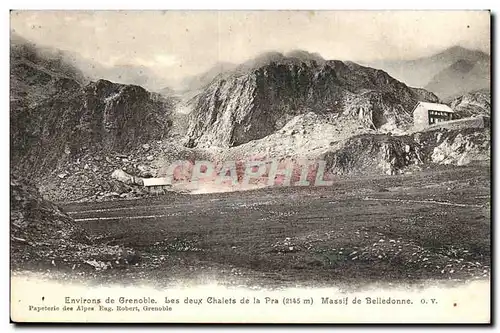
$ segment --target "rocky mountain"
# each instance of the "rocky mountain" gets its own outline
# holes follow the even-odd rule
[[[383,71],[348,62],[322,60],[316,55],[296,51],[286,55],[275,52],[265,54],[239,66],[230,72],[217,78],[192,100],[193,110],[190,115],[189,139],[188,146],[214,146],[228,147],[240,145],[256,139],[260,139],[277,131],[295,116],[308,113],[336,115],[348,122],[357,122],[362,127],[375,129],[405,127],[411,122],[411,110],[418,100],[430,101],[434,102],[438,100],[436,96],[421,89],[413,89],[396,80]]]
[[[217,163],[235,159],[241,164],[250,158],[326,159],[329,174],[400,173],[422,164],[463,164],[489,158],[489,134],[487,129],[452,131],[443,130],[420,134],[404,134],[412,122],[411,110],[417,101],[438,102],[437,96],[423,88],[411,88],[382,71],[354,63],[323,59],[320,55],[297,50],[285,54],[270,52],[237,66],[222,66],[197,81],[195,90],[179,93],[167,87],[154,94],[139,86],[114,83],[106,80],[91,81],[66,59],[65,53],[42,52],[34,45],[17,40],[12,43],[10,80],[11,84],[10,128],[11,136],[11,172],[35,180],[44,198],[58,202],[131,198],[150,194],[141,184],[142,178],[162,177],[174,160],[208,160]],[[478,92],[455,99],[452,105],[461,117],[489,113],[489,97]],[[132,181],[120,180],[119,174]]]
[[[14,33],[11,33],[10,42],[10,55],[11,67],[20,69],[24,67],[26,69],[31,68],[35,68],[41,72],[54,77],[65,78],[71,79],[81,84],[88,82],[88,77],[76,66],[72,62],[68,54],[60,50],[46,47],[41,47],[33,43]]]
[[[111,65],[99,63],[92,58],[87,58],[77,53],[66,50],[62,50],[43,45],[39,45],[31,42],[11,31],[11,57],[15,57],[26,60],[33,59],[38,63],[43,59],[41,66],[47,70],[53,69],[60,74],[64,74],[81,82],[97,81],[103,79],[113,82],[130,85],[138,85],[145,88],[150,91],[157,91],[166,86],[173,86],[176,82],[167,77],[162,76],[153,68],[143,65],[131,63],[120,63]]]
[[[85,59],[81,59],[77,65],[83,72],[87,74],[90,79],[94,81],[101,79],[105,79],[113,82],[130,85],[136,85],[147,88],[149,90],[153,91],[159,87],[168,84],[165,79],[161,78],[156,72],[149,67],[141,65],[129,64],[116,64],[112,66],[107,66]]]
[[[76,159],[85,154],[110,151],[125,153],[138,146],[154,140],[159,140],[168,135],[171,124],[169,116],[173,108],[172,101],[158,94],[149,92],[140,86],[118,84],[103,80],[87,83],[77,78],[77,71],[63,61],[58,62],[52,61],[42,53],[31,52],[34,48],[13,43],[10,74],[11,84],[11,101],[10,120],[11,142],[11,168],[23,172],[28,172],[34,176],[51,171],[57,166]]]
[[[454,46],[443,51],[429,56],[411,60],[389,60],[367,63],[366,65],[372,67],[381,69],[385,71],[395,78],[410,86],[417,87],[426,87],[433,79],[440,72],[460,61],[482,66],[486,63],[489,64],[490,60],[490,56],[483,52],[475,50],[471,50],[458,46]],[[444,97],[437,95],[441,98],[445,98]]]
[[[491,116],[491,95],[489,90],[484,90],[482,91],[472,92],[456,98],[451,102],[451,107],[455,112],[457,116],[462,118],[480,115],[487,116]]]
[[[460,60],[447,67],[434,76],[431,80],[424,88],[435,93],[444,101],[448,101],[458,96],[471,92],[483,89],[489,89],[490,85],[490,65],[489,60],[483,61],[476,61]]]

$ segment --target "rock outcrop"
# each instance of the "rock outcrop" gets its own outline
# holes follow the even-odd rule
[[[327,170],[333,174],[349,174],[353,175],[382,174],[392,175],[402,173],[414,169],[419,169],[425,166],[440,165],[464,165],[478,161],[486,161],[490,159],[490,152],[491,146],[489,129],[472,129],[450,130],[442,129],[426,132],[418,132],[411,135],[396,136],[367,134],[353,137],[335,145],[323,157],[327,163]]]
[[[33,183],[27,180],[11,174],[10,187],[11,200],[10,202],[11,214],[10,218],[11,238],[13,245],[31,242],[36,242],[55,243],[66,240],[73,240],[83,242],[87,241],[87,236],[82,228],[73,222],[74,221],[56,205],[42,198],[38,191]]]
[[[35,259],[39,259],[52,248],[69,251],[72,246],[89,243],[89,239],[85,231],[79,226],[66,214],[56,205],[42,198],[38,191],[33,183],[25,179],[23,179],[11,174],[10,187],[10,218],[11,262],[13,267],[20,265],[24,262]]]
[[[378,135],[363,135],[354,137],[340,143],[323,157],[327,163],[327,170],[334,174],[384,174],[391,175],[399,173],[402,170],[412,164],[422,163],[420,155],[419,148],[409,136],[394,137],[380,134]]]
[[[455,98],[451,103],[451,108],[455,111],[455,115],[460,118],[475,116],[491,116],[491,95],[489,89],[484,91],[480,91],[469,93],[459,97]]]
[[[120,169],[116,169],[111,175],[111,179],[112,178],[125,184],[130,185],[137,185],[141,186],[144,184],[142,180],[142,178],[131,175]]]
[[[46,272],[55,269],[86,271],[94,272],[112,267],[125,267],[138,262],[141,258],[135,250],[121,246],[111,246],[98,242],[94,237],[89,237],[87,232],[68,215],[61,210],[58,206],[42,198],[34,184],[11,173],[10,190],[11,197],[10,238],[10,247],[11,269],[40,269]]]
[[[436,146],[434,148],[430,157],[432,162],[437,164],[466,165],[474,161],[486,161],[490,160],[490,154],[491,144],[488,136],[482,130],[477,132],[465,133],[458,133],[454,136],[446,137]]]
[[[302,53],[294,56],[295,52],[288,56],[277,53],[270,53],[243,64],[227,74],[217,78],[192,100],[193,110],[190,116],[189,139],[188,146],[217,146],[226,147],[237,146],[253,140],[260,139],[277,131],[295,116],[311,112],[318,114],[338,114],[346,121],[355,121],[361,123],[363,127],[377,129],[390,124],[402,128],[411,122],[410,112],[417,100],[437,101],[437,97],[420,89],[413,89],[394,79],[384,72],[350,62],[332,61],[322,61],[315,55],[308,58]]]

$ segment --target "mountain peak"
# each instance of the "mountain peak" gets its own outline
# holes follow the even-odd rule
[[[461,59],[462,60],[459,60],[450,66],[450,69],[461,73],[466,73],[470,71],[474,66],[474,64],[473,62]]]
[[[273,51],[266,52],[259,55],[254,58],[247,61],[238,67],[237,70],[240,71],[252,70],[268,65],[272,63],[285,64],[298,64],[316,62],[321,64],[327,61],[318,53],[311,53],[307,51],[297,49],[284,53]]]
[[[237,68],[234,72],[219,79],[214,80],[192,100],[193,111],[190,115],[191,122],[188,131],[188,147],[206,147],[210,146],[229,147],[237,146],[263,138],[276,132],[295,116],[311,112],[317,114],[335,118],[354,128],[375,129],[391,127],[403,128],[412,121],[408,113],[418,100],[437,101],[437,97],[425,91],[416,91],[392,78],[385,72],[353,63],[332,60],[319,62],[315,59],[319,56],[303,51],[295,51],[285,55],[278,52],[271,52],[261,55]]]
[[[485,60],[489,60],[490,56],[482,51],[477,50],[473,50],[456,45],[436,54],[431,58],[440,59],[450,59],[454,62],[461,60],[465,60],[473,62],[478,61]]]
[[[314,60],[320,62],[324,62],[325,60],[319,53],[315,52],[316,53],[311,53],[307,51],[298,49],[285,53],[285,56],[289,58],[295,58],[299,59],[303,61],[309,61]]]

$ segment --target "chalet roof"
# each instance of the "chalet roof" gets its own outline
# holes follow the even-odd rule
[[[434,103],[426,102],[422,102],[420,101],[415,108],[421,105],[428,110],[436,111],[440,111],[453,113],[455,111],[448,106],[444,104]]]
[[[155,186],[170,185],[171,183],[170,179],[168,178],[143,178],[144,186],[148,187],[151,186]]]

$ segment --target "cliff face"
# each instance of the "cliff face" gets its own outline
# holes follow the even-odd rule
[[[469,93],[459,97],[455,98],[451,103],[451,107],[455,112],[457,116],[462,118],[480,115],[487,116],[491,116],[491,95],[489,91],[479,91],[477,92]]]
[[[81,154],[105,151],[126,152],[151,140],[159,140],[168,134],[171,124],[169,116],[173,107],[172,101],[157,94],[151,93],[138,86],[117,84],[102,80],[88,83],[82,82],[70,75],[67,65],[58,67],[53,62],[48,69],[46,59],[35,53],[25,53],[21,47],[19,52],[14,52],[11,61],[11,101],[10,120],[11,142],[11,168],[36,175],[53,169],[59,164],[64,164],[70,159],[77,159]]]
[[[149,141],[163,138],[168,132],[170,125],[168,118],[169,106],[167,101],[137,86],[126,86],[101,80],[83,87],[76,86],[74,82],[58,82],[69,85],[69,89],[62,88],[58,93],[31,105],[25,102],[13,103],[11,113],[11,130],[12,162],[14,166],[21,165],[39,170],[53,167],[58,162],[62,162],[65,157],[77,156],[82,153],[100,151],[109,151],[126,152],[136,146]]]
[[[227,75],[218,77],[193,100],[193,111],[190,117],[190,126],[188,132],[189,146],[237,146],[253,140],[262,138],[277,131],[295,116],[311,112],[318,114],[335,114],[342,117],[347,121],[359,121],[364,127],[377,129],[385,125],[400,127],[407,125],[411,120],[410,112],[417,100],[437,101],[437,97],[427,92],[410,88],[381,71],[348,62],[334,61],[320,61],[316,58],[310,60],[303,57],[284,56],[278,53],[274,53],[266,57],[261,57],[240,66]]]

